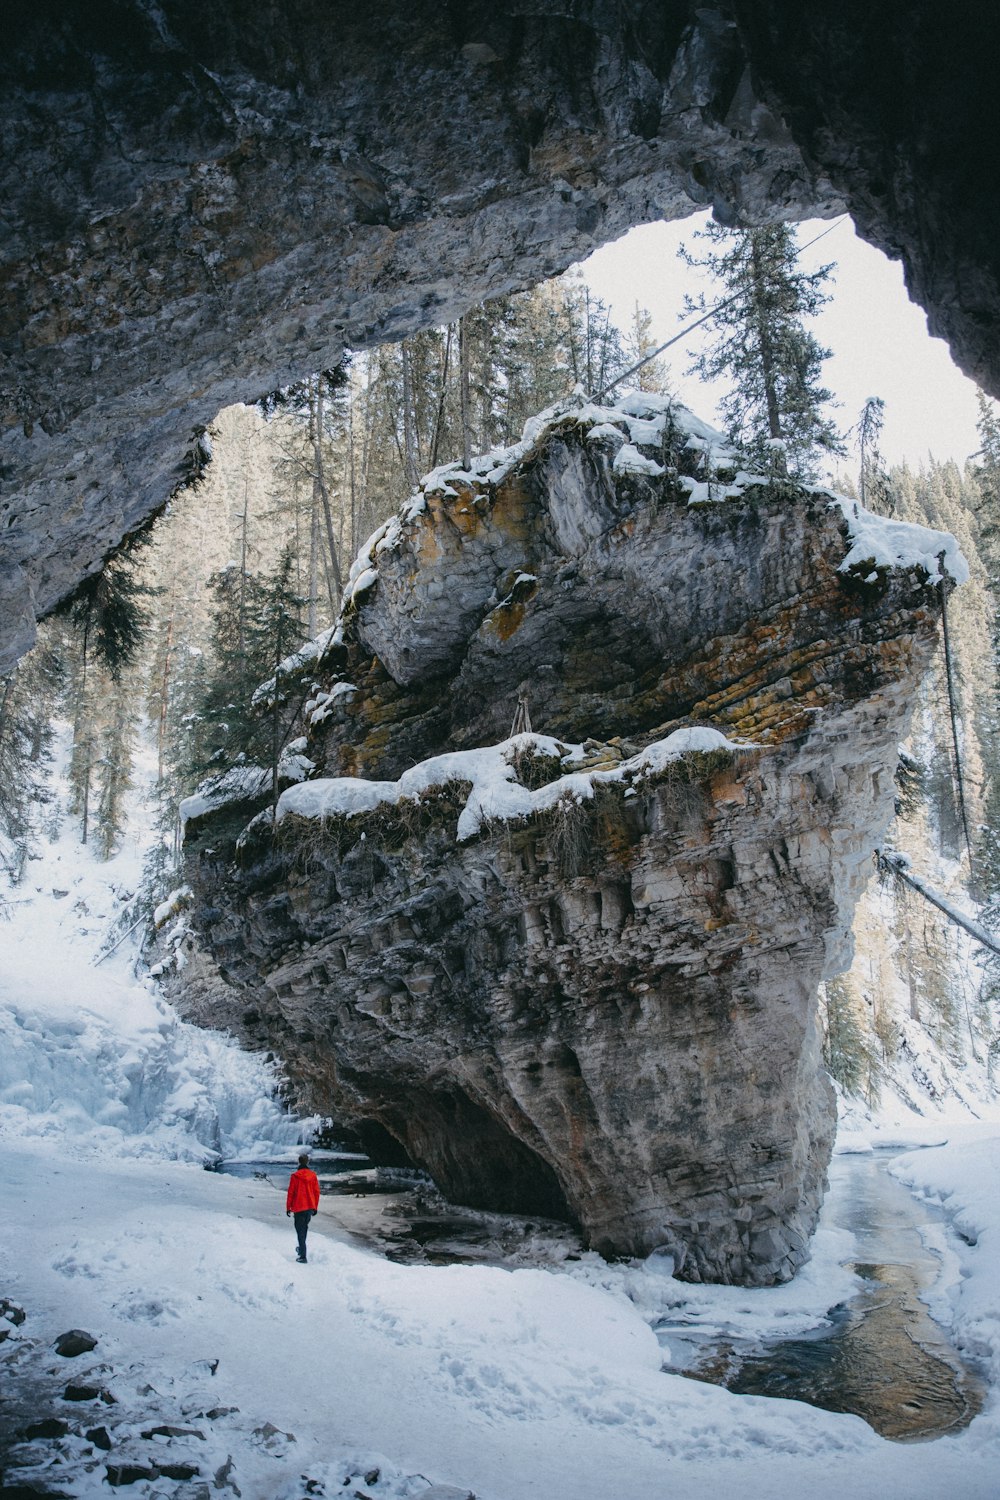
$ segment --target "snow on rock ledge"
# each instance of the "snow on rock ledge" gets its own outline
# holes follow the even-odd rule
[[[298,1083],[302,1102],[358,1127],[375,1148],[396,1142],[456,1200],[494,1209],[572,1218],[605,1253],[669,1252],[682,1277],[764,1284],[788,1278],[809,1252],[835,1123],[834,1097],[822,1069],[816,1015],[817,984],[849,963],[852,912],[893,807],[895,757],[938,627],[941,552],[950,588],[964,567],[950,538],[870,517],[823,491],[750,472],[717,432],[662,398],[633,392],[604,407],[574,402],[542,414],[515,447],[436,471],[358,555],[343,620],[302,669],[308,677],[301,729],[319,776],[283,793],[274,830],[267,810],[236,840],[224,818],[188,825],[188,870],[203,947],[181,977],[188,1012],[278,1053]],[[537,734],[510,737],[526,706]]]
[[[617,784],[632,790],[645,779],[688,755],[751,748],[734,744],[717,731],[703,727],[679,730],[611,770],[571,771],[536,789],[525,788],[518,782],[514,762],[519,753],[552,758],[567,766],[583,759],[583,747],[569,747],[544,735],[522,734],[495,746],[442,755],[416,765],[395,782],[371,782],[356,778],[319,779],[290,788],[279,799],[275,818],[279,823],[289,816],[327,820],[334,817],[349,818],[384,806],[419,800],[422,795],[454,783],[469,783],[470,790],[458,820],[455,834],[459,842],[470,839],[491,823],[523,820],[553,809],[566,800],[580,802],[594,797],[596,787]]]

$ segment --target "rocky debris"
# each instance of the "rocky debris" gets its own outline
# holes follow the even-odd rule
[[[871,518],[826,492],[747,472],[720,436],[666,399],[631,393],[611,407],[577,405],[547,413],[511,451],[436,472],[354,563],[345,616],[320,655],[302,656],[309,755],[327,774],[281,795],[276,833],[265,811],[240,834],[219,809],[189,828],[187,873],[203,943],[172,992],[189,1013],[279,1054],[311,1106],[355,1127],[373,1150],[391,1138],[457,1203],[571,1220],[606,1254],[668,1253],[682,1277],[764,1284],[789,1277],[805,1257],[822,1195],[836,1112],[819,1054],[817,983],[849,963],[853,909],[892,809],[897,748],[937,635],[940,552],[956,579],[964,567],[949,537]],[[526,691],[537,734],[504,738]]]
[[[14,1326],[19,1327],[23,1325],[26,1320],[26,1314],[23,1308],[4,1296],[0,1301],[0,1316]]]
[[[56,1353],[65,1358],[74,1358],[91,1351],[97,1346],[98,1340],[84,1330],[74,1329],[61,1334],[56,1340],[54,1346]]]
[[[2,1355],[4,1389],[3,1418],[0,1422],[0,1491],[3,1497],[29,1497],[33,1500],[66,1500],[112,1488],[165,1497],[177,1493],[205,1500],[224,1492],[239,1497],[246,1489],[258,1493],[256,1478],[262,1456],[275,1477],[267,1493],[297,1493],[294,1437],[261,1418],[240,1420],[237,1406],[216,1406],[204,1412],[209,1361],[193,1377],[190,1363],[159,1372],[159,1384],[177,1395],[163,1395],[144,1378],[141,1364],[118,1372],[106,1365],[97,1367],[115,1386],[114,1424],[85,1426],[60,1416],[43,1417],[67,1391],[42,1341],[20,1340],[12,1354],[8,1348]],[[359,1468],[378,1494],[389,1488],[393,1495],[414,1494],[424,1482],[417,1475],[393,1474],[390,1478],[369,1460]],[[338,1493],[342,1459],[331,1453],[330,1471],[338,1475],[335,1487],[325,1475],[310,1489],[304,1478],[305,1493]],[[203,1431],[182,1418],[197,1407],[212,1421],[229,1418],[223,1429]],[[241,1465],[251,1472],[242,1479]]]
[[[996,52],[997,17],[957,12],[943,19],[930,0],[874,9],[863,28],[837,0],[734,0],[710,9],[681,0],[580,7],[497,4],[462,20],[474,35],[463,42],[448,7],[416,0],[374,27],[363,12],[310,23],[307,70],[285,8],[216,0],[207,16],[175,0],[124,0],[114,27],[96,7],[71,7],[55,23],[27,9],[0,61],[0,115],[7,149],[0,173],[5,208],[3,358],[0,673],[32,643],[33,625],[206,462],[205,429],[220,409],[335,364],[344,346],[365,347],[453,318],[475,301],[552,275],[634,224],[711,206],[725,223],[833,213],[848,205],[865,236],[906,262],[908,282],[968,373],[999,390],[1000,209],[953,165],[976,162],[985,180],[994,127],[989,58]],[[73,152],[66,154],[66,120],[73,120]]]
[[[294,1444],[296,1440],[293,1434],[284,1432],[269,1421],[252,1431],[251,1440],[255,1445],[277,1456],[283,1456],[289,1445]]]
[[[160,1471],[157,1466],[134,1463],[117,1463],[107,1465],[105,1471],[107,1482],[111,1487],[125,1487],[146,1480],[152,1480],[158,1477]]]
[[[189,1463],[162,1463],[157,1466],[160,1476],[181,1482],[187,1482],[199,1477],[200,1471],[197,1465]]]
[[[101,1387],[71,1383],[66,1386],[63,1392],[63,1399],[72,1402],[82,1402],[96,1400],[102,1395]]]
[[[11,1484],[3,1483],[0,1492],[1,1500],[77,1500],[69,1491],[52,1489],[45,1481],[33,1482],[15,1482]]]
[[[65,1436],[70,1430],[69,1424],[65,1420],[57,1418],[48,1418],[28,1425],[23,1431],[23,1440],[30,1441],[38,1439],[55,1439]]]
[[[165,1439],[192,1437],[205,1441],[205,1434],[198,1429],[168,1424],[162,1424],[142,1431],[141,1435],[144,1440]]]

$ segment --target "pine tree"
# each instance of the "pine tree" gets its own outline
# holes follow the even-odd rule
[[[214,576],[209,582],[216,600],[212,646],[213,665],[207,675],[203,701],[197,714],[190,770],[196,776],[244,761],[263,767],[276,767],[275,743],[283,744],[284,719],[291,717],[278,684],[273,695],[274,709],[266,715],[254,707],[253,696],[260,684],[275,676],[277,666],[304,641],[302,623],[305,601],[292,587],[293,557],[287,548],[270,574],[260,578],[231,565]]]
[[[47,771],[51,760],[52,718],[63,684],[64,659],[51,628],[42,627],[36,647],[7,678],[0,680],[0,864],[14,884],[21,880],[32,846],[36,816],[48,801]]]
[[[822,413],[832,394],[820,385],[821,365],[829,353],[805,327],[804,319],[815,314],[829,299],[822,289],[832,270],[831,264],[810,273],[797,269],[794,231],[784,225],[734,231],[711,223],[695,237],[707,241],[709,247],[701,258],[682,250],[688,265],[707,269],[724,287],[725,296],[712,310],[707,325],[714,336],[710,347],[694,360],[690,371],[710,380],[727,379],[732,388],[719,404],[733,441],[761,463],[781,470],[781,454],[787,455],[787,472],[797,478],[815,477],[818,450],[838,454],[844,450],[833,422]],[[705,296],[684,298],[687,311],[703,313],[710,309]]]
[[[859,497],[862,506],[878,514],[892,515],[892,506],[889,477],[879,445],[884,420],[885,404],[880,397],[868,397],[864,404],[852,432],[859,450]]]
[[[657,345],[652,333],[652,315],[636,301],[632,318],[626,334],[623,351],[629,366],[643,362],[630,381],[638,390],[667,394],[670,385],[668,371],[661,358],[651,358]]]
[[[141,565],[153,533],[146,526],[127,538],[100,572],[88,577],[59,611],[75,630],[78,644],[73,675],[73,744],[69,774],[73,795],[72,808],[81,818],[81,843],[89,843],[93,778],[99,754],[103,757],[106,774],[110,755],[117,766],[119,756],[127,753],[124,746],[107,738],[123,731],[123,721],[108,713],[111,695],[120,687],[124,671],[137,659],[149,629],[150,615],[147,601],[153,591],[142,578]],[[128,783],[128,774],[119,767],[118,773]]]

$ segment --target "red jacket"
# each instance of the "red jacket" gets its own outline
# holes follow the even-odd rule
[[[292,1174],[288,1187],[286,1202],[286,1210],[295,1213],[318,1209],[320,1197],[319,1183],[316,1174],[308,1168],[300,1168]]]

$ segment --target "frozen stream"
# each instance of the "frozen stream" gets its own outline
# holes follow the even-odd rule
[[[883,1436],[900,1440],[928,1439],[967,1425],[982,1406],[983,1384],[952,1346],[919,1297],[934,1285],[940,1264],[920,1230],[945,1221],[940,1209],[920,1202],[885,1170],[893,1152],[879,1156],[838,1156],[832,1161],[826,1211],[835,1224],[856,1236],[856,1259],[847,1265],[863,1280],[861,1290],[851,1301],[830,1310],[830,1324],[807,1336],[764,1346],[740,1339],[737,1329],[726,1335],[676,1321],[656,1328],[671,1352],[671,1368],[723,1385],[737,1393],[789,1397],[831,1410],[858,1414]]]
[[[835,1225],[853,1234],[857,1255],[847,1266],[861,1279],[860,1291],[848,1302],[831,1308],[826,1322],[810,1334],[769,1344],[742,1335],[738,1326],[709,1325],[682,1303],[675,1315],[655,1326],[665,1352],[665,1369],[724,1386],[737,1393],[797,1399],[825,1409],[858,1415],[883,1436],[899,1440],[931,1439],[967,1425],[982,1406],[983,1386],[930,1316],[921,1296],[934,1285],[940,1265],[921,1230],[945,1222],[941,1210],[920,1202],[885,1170],[892,1154],[835,1156],[830,1169],[830,1190],[824,1212]],[[428,1264],[534,1262],[566,1259],[568,1231],[534,1222],[493,1219],[437,1206],[422,1193],[407,1194],[397,1181],[380,1189],[362,1157],[325,1158],[321,1152],[314,1162],[323,1184],[324,1207],[335,1221],[395,1260]],[[288,1164],[234,1163],[221,1169],[242,1176],[265,1176],[278,1189],[287,1181]],[[315,1225],[322,1233],[324,1213]]]

